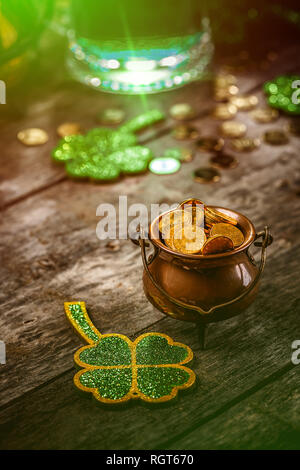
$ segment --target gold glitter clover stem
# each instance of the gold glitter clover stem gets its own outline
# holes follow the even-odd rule
[[[96,328],[93,324],[87,313],[86,308],[85,302],[65,302],[64,305],[66,315],[68,319],[73,327],[85,341],[92,345],[98,342],[102,336],[100,332]]]

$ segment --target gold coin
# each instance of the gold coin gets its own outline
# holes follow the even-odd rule
[[[273,145],[282,145],[287,144],[289,139],[286,133],[280,130],[271,130],[264,133],[264,139],[268,144]]]
[[[230,85],[230,86],[215,88],[214,95],[215,102],[216,101],[221,102],[228,101],[239,92],[239,91],[238,87],[234,85]]]
[[[175,227],[174,230],[173,244],[176,250],[181,253],[188,254],[193,254],[201,252],[201,250],[206,240],[206,236],[204,230],[196,225],[191,226],[186,226],[183,230]]]
[[[117,125],[124,121],[125,117],[125,113],[122,109],[116,108],[110,108],[103,110],[98,116],[98,120],[101,124],[106,125]]]
[[[186,103],[178,103],[171,107],[169,112],[170,112],[171,117],[176,120],[188,120],[193,119],[197,116],[197,112],[196,111],[190,104]]]
[[[81,129],[80,124],[76,123],[62,123],[57,129],[57,134],[62,138],[69,136],[74,135],[80,134]]]
[[[204,225],[204,205],[203,208],[202,208],[198,206],[187,206],[189,207],[184,207],[183,211],[184,209],[185,214],[190,214],[192,218],[192,224],[201,227],[205,226]]]
[[[175,127],[172,132],[172,136],[177,140],[193,140],[198,138],[199,136],[199,131],[195,128],[191,126],[184,125],[180,125]]]
[[[236,85],[237,81],[237,79],[234,75],[230,74],[220,74],[215,77],[215,86],[218,87],[223,88],[227,86],[234,85]]]
[[[226,121],[228,122],[224,122],[221,126],[220,129],[222,133],[225,137],[234,138],[236,138],[244,136],[246,132],[247,128],[245,124],[237,121]]]
[[[235,226],[231,224],[223,223],[218,223],[214,225],[213,226],[210,232],[210,236],[225,236],[231,239],[235,248],[241,245],[244,241],[244,236],[242,232]]]
[[[180,207],[188,207],[193,206],[191,207],[196,207],[201,206],[199,207],[204,207],[204,203],[201,200],[193,198],[188,198],[190,199],[187,199],[180,204]]]
[[[237,225],[237,221],[233,218],[231,217],[226,214],[222,213],[211,207],[205,206],[205,225],[211,225],[217,223],[229,223],[233,225]]]
[[[279,115],[279,111],[273,108],[269,108],[265,107],[267,108],[260,108],[253,110],[250,114],[253,119],[257,122],[262,123],[267,123],[272,122],[278,119]]]
[[[211,183],[215,183],[219,181],[221,177],[220,173],[215,169],[207,167],[202,167],[204,168],[198,168],[194,173],[194,178],[196,182],[201,183],[206,183],[204,184]]]
[[[259,147],[261,143],[260,139],[256,138],[253,138],[255,139],[243,137],[245,138],[241,138],[232,140],[230,144],[233,150],[241,152],[249,152],[255,150]]]
[[[224,146],[224,140],[221,138],[207,137],[203,137],[198,140],[197,140],[195,144],[197,149],[198,150],[202,152],[220,151]]]
[[[178,147],[173,147],[175,148],[170,148],[165,151],[163,155],[164,158],[174,158],[178,160],[183,163],[187,163],[192,161],[194,155],[192,150],[188,148]]]
[[[174,245],[174,227],[171,227],[170,229],[170,233],[169,237],[165,236],[164,239],[165,244],[174,251],[176,251],[176,249]]]
[[[216,235],[216,236],[211,237],[207,240],[203,246],[202,250],[202,254],[204,255],[208,255],[226,252],[227,251],[233,250],[234,247],[233,242],[229,237],[223,236]]]
[[[49,138],[48,134],[43,130],[38,128],[29,128],[19,132],[17,135],[18,140],[27,146],[36,146],[43,145],[48,142]]]
[[[300,136],[300,117],[291,119],[286,127],[288,132],[292,133],[293,135]]]
[[[193,159],[193,154],[192,150],[191,150],[187,148],[180,148],[181,155],[180,157],[180,161],[184,163],[188,163],[192,161]]]
[[[180,225],[184,227],[192,224],[193,219],[192,214],[182,210],[175,210],[165,214],[163,214],[159,222],[159,229],[164,239],[165,238],[170,238],[171,230],[173,227]]]
[[[237,110],[236,106],[233,105],[229,103],[227,104],[220,104],[214,108],[213,112],[212,113],[212,117],[215,119],[222,120],[226,120],[231,119],[236,116]]]
[[[238,162],[236,158],[231,155],[220,152],[215,155],[211,157],[210,162],[212,166],[217,168],[224,169],[230,169],[235,168],[238,164]]]
[[[238,96],[235,96],[230,99],[231,103],[236,106],[238,110],[243,111],[247,111],[252,109],[257,106],[258,102],[258,98],[254,95],[248,95],[240,96],[242,95]]]
[[[120,251],[121,247],[120,242],[119,240],[111,240],[106,244],[106,248],[113,252],[117,252]]]
[[[220,74],[215,77],[214,86],[215,86],[214,95],[214,99],[217,101],[221,102],[228,101],[231,97],[236,95],[239,91],[238,87],[236,86],[237,80],[235,76],[230,74]]]

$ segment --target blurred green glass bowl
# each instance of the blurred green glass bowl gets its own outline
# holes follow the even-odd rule
[[[54,0],[6,0],[1,2],[0,19],[0,73],[1,79],[5,81],[7,85],[12,85],[21,80],[28,65],[31,57],[35,55],[39,39],[41,34],[52,15]]]

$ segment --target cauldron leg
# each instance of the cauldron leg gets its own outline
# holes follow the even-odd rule
[[[206,340],[207,325],[203,323],[198,323],[198,336],[201,350],[205,350]]]

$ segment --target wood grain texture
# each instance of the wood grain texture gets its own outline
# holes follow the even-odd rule
[[[300,403],[299,383],[300,375],[300,368],[295,368],[271,383],[214,419],[204,424],[169,447],[173,449],[240,449],[300,450],[300,427],[299,423]]]
[[[220,410],[234,400],[236,404],[251,393],[251,389],[279,370],[290,367],[291,344],[297,335],[295,331],[299,301],[291,303],[284,308],[278,308],[280,279],[279,274],[275,280],[264,280],[263,290],[256,303],[244,315],[219,324],[209,326],[208,350],[200,352],[194,326],[169,319],[164,319],[148,330],[165,333],[191,346],[196,354],[192,366],[198,377],[197,386],[189,392],[181,395],[176,402],[163,407],[146,407],[141,404],[134,404],[128,407],[115,409],[103,408],[96,403],[89,394],[80,395],[71,382],[76,369],[69,370],[59,377],[3,407],[0,413],[1,448],[29,448],[66,449],[70,448],[137,449],[160,447],[165,443],[176,440],[176,436],[194,429],[199,422],[219,414]],[[275,266],[279,270],[283,265],[279,257]],[[67,363],[70,367],[73,359],[69,357]]]
[[[176,102],[183,102],[192,100],[193,104],[199,111],[200,116],[205,115],[214,105],[211,95],[211,82],[197,83],[177,90],[155,95],[151,95],[144,99],[134,96],[121,96],[99,93],[70,81],[60,81],[49,84],[46,89],[40,86],[33,87],[30,93],[10,97],[0,124],[0,209],[17,202],[23,198],[60,182],[65,179],[65,173],[62,166],[52,162],[50,156],[52,150],[59,140],[56,134],[57,127],[63,122],[74,121],[81,123],[83,129],[87,130],[98,125],[97,116],[99,112],[107,107],[120,107],[126,110],[128,119],[148,109],[155,108],[167,111],[170,105]],[[299,62],[299,55],[296,45],[282,51],[276,61],[269,63],[267,69],[248,73],[239,73],[239,87],[241,93],[246,93],[259,87],[267,79],[279,73],[283,74],[297,69]],[[50,139],[46,145],[38,148],[27,148],[17,141],[16,136],[19,131],[28,127],[42,127],[49,133]],[[157,131],[149,130],[141,139],[154,138]],[[157,127],[166,127],[170,124],[170,120],[163,125]]]
[[[266,145],[251,155],[242,155],[239,167],[231,171],[223,172],[222,181],[217,185],[207,186],[194,183],[191,176],[192,172],[206,156],[197,156],[192,164],[184,165],[178,175],[159,178],[152,174],[125,180],[111,186],[98,186],[66,181],[60,184],[60,190],[52,188],[21,203],[5,211],[2,226],[1,254],[2,258],[1,275],[3,286],[3,313],[0,320],[2,336],[8,346],[22,343],[24,349],[30,340],[29,354],[24,355],[22,348],[18,356],[10,355],[13,362],[1,369],[2,381],[10,383],[15,379],[21,388],[15,387],[13,396],[7,395],[5,385],[1,390],[6,401],[25,390],[53,377],[53,369],[48,370],[47,359],[38,361],[38,357],[44,357],[41,348],[50,355],[58,343],[62,346],[68,340],[65,335],[68,331],[61,314],[62,301],[75,299],[86,300],[92,299],[91,309],[102,313],[100,329],[105,330],[115,325],[126,334],[134,334],[132,327],[137,318],[130,316],[133,308],[141,322],[138,327],[145,327],[158,319],[161,315],[153,311],[144,298],[141,285],[141,262],[138,250],[125,241],[119,253],[110,252],[106,247],[106,243],[98,241],[95,231],[98,220],[95,214],[98,203],[109,202],[117,206],[119,194],[127,194],[129,203],[143,202],[149,207],[150,202],[178,202],[192,195],[214,204],[219,204],[239,210],[249,217],[260,231],[265,224],[270,224],[277,241],[269,250],[271,267],[273,256],[285,256],[289,252],[296,253],[299,215],[299,201],[292,186],[285,189],[275,187],[279,179],[286,178],[293,184],[298,166],[295,156],[297,142],[296,138],[294,146],[275,148]],[[63,347],[58,370],[58,374],[64,370],[64,360],[69,351]],[[294,213],[294,221],[292,225],[285,207]],[[33,372],[42,367],[46,375]],[[10,319],[14,317],[13,329]],[[16,370],[20,371],[22,382]],[[145,315],[138,314],[145,311]]]
[[[265,144],[251,154],[237,154],[240,164],[236,169],[223,171],[220,183],[213,185],[199,185],[193,181],[193,170],[208,163],[210,155],[198,153],[191,164],[185,164],[177,175],[158,177],[152,174],[123,179],[112,185],[97,185],[67,180],[61,167],[52,166],[49,157],[50,145],[39,150],[26,149],[14,141],[16,129],[33,123],[50,130],[54,144],[57,123],[78,115],[87,127],[93,126],[95,113],[100,106],[124,105],[133,114],[142,107],[137,98],[123,98],[99,95],[99,103],[94,94],[75,85],[63,84],[59,90],[33,106],[32,110],[15,123],[8,123],[5,128],[5,146],[1,158],[9,159],[9,166],[2,165],[4,177],[13,174],[2,186],[3,194],[0,247],[1,264],[0,269],[1,293],[0,336],[7,344],[7,365],[0,367],[0,448],[158,448],[163,442],[170,447],[183,444],[189,448],[197,443],[199,423],[206,418],[211,430],[205,446],[246,445],[246,440],[237,440],[236,434],[214,435],[214,421],[221,420],[226,408],[242,407],[236,412],[241,414],[247,396],[255,400],[256,388],[270,377],[270,401],[281,381],[272,375],[289,368],[292,341],[299,337],[297,311],[299,307],[299,182],[299,139],[292,136],[288,145],[273,148]],[[114,252],[96,238],[96,208],[100,203],[109,202],[117,208],[119,195],[128,195],[128,204],[175,203],[193,195],[210,204],[222,205],[240,211],[251,219],[259,231],[268,223],[276,240],[268,250],[268,261],[258,299],[245,314],[209,328],[208,349],[200,353],[194,326],[168,319],[151,307],[144,297],[141,280],[142,266],[139,250],[128,241],[121,241],[119,252]],[[199,377],[198,386],[171,405],[159,409],[135,405],[118,411],[100,408],[87,396],[77,395],[72,385],[72,354],[81,344],[64,319],[63,302],[69,300],[85,300],[92,318],[101,332],[123,333],[133,338],[142,331],[160,331],[192,347],[196,354],[193,367]],[[194,101],[202,116],[194,124],[203,135],[215,134],[219,124],[207,115],[213,104],[206,86],[195,85],[175,92],[149,98],[149,103],[167,111],[171,102]],[[257,89],[265,78],[297,66],[293,46],[269,70],[240,78],[241,90]],[[157,139],[151,130],[142,136],[157,155],[167,148],[178,145],[168,133]],[[288,122],[285,117],[270,125],[255,125],[246,113],[239,113],[238,118],[247,124],[249,135],[257,136],[269,128],[281,128]],[[278,434],[274,431],[267,444],[276,446]],[[257,424],[251,402],[247,403],[256,429]],[[278,421],[273,415],[263,429]],[[295,382],[293,377],[286,389],[293,391]],[[247,417],[242,414],[243,429],[247,427]],[[81,109],[88,109],[89,115],[84,117]],[[232,427],[237,418],[232,411]],[[257,90],[260,101],[264,102],[262,94]]]

